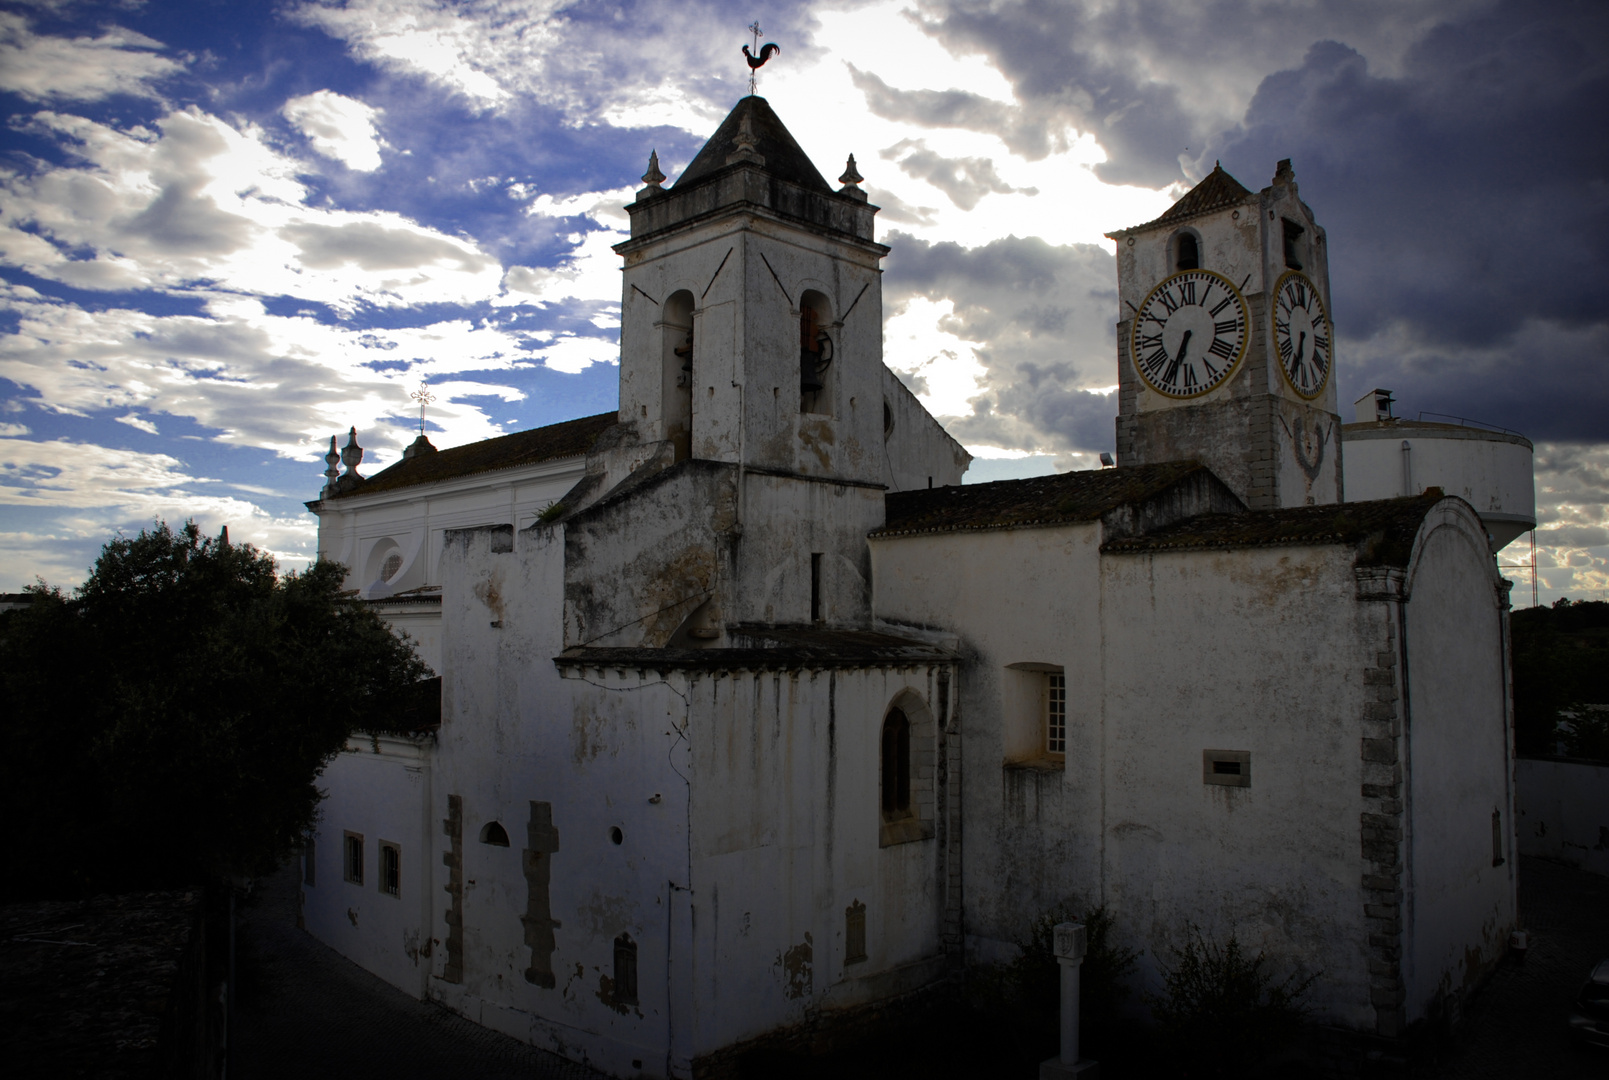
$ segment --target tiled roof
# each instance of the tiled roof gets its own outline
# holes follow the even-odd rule
[[[618,422],[618,412],[609,412],[404,459],[377,473],[328,497],[334,499],[370,494],[585,454],[602,432]]]
[[[749,117],[751,131],[755,138],[755,150],[764,160],[764,171],[805,187],[825,191],[832,189],[764,98],[751,95],[740,100],[704,146],[677,179],[675,188],[684,188],[726,167],[728,157],[738,149],[736,139],[744,118]]]
[[[1109,238],[1173,223],[1241,203],[1253,194],[1216,163],[1214,170],[1159,217],[1151,221],[1107,234]]]
[[[631,669],[772,670],[879,667],[952,661],[955,654],[937,645],[875,631],[818,627],[774,627],[742,626],[730,630],[736,648],[681,648],[585,647],[569,648],[553,661],[561,668],[586,667]]]
[[[1116,507],[1151,496],[1205,468],[1189,461],[1063,473],[1049,476],[892,493],[885,496],[886,524],[870,534],[875,537],[1058,524],[1094,520]]]
[[[1101,549],[1108,553],[1153,553],[1178,550],[1278,546],[1353,545],[1359,547],[1359,565],[1406,566],[1419,527],[1429,510],[1445,496],[1439,488],[1429,488],[1422,496],[1228,514],[1204,514],[1142,534],[1109,541]]]

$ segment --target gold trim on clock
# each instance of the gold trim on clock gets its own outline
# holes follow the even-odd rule
[[[1207,394],[1227,383],[1246,354],[1251,331],[1248,303],[1230,280],[1213,271],[1198,269],[1176,272],[1155,285],[1136,311],[1130,332],[1129,355],[1132,366],[1146,387],[1166,398],[1188,400]]]
[[[1288,270],[1280,276],[1270,294],[1270,341],[1275,353],[1274,359],[1287,385],[1304,400],[1315,400],[1325,392],[1334,366],[1333,347],[1334,334],[1322,296],[1313,281],[1300,271]],[[1313,376],[1315,370],[1319,373],[1315,382]],[[1293,290],[1287,295],[1287,286]],[[1318,318],[1313,318],[1315,308]]]

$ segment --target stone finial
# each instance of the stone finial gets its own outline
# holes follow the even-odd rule
[[[324,475],[326,479],[323,491],[325,495],[332,490],[339,477],[339,467],[341,456],[337,448],[337,436],[331,436],[329,452],[324,456],[327,466]]]
[[[340,459],[346,470],[344,477],[362,478],[356,469],[363,459],[363,449],[358,445],[354,426],[349,431],[349,438],[347,443],[340,452]]]
[[[850,153],[848,157],[845,171],[838,179],[844,186],[839,189],[840,194],[845,195],[865,201],[868,197],[858,186],[864,179],[857,171],[854,155]]]
[[[1288,185],[1294,183],[1294,172],[1292,168],[1291,159],[1280,159],[1277,164],[1273,184],[1277,186],[1282,185]]]
[[[738,148],[726,158],[726,165],[744,162],[762,166],[766,160],[755,148],[758,141],[753,131],[751,116],[747,111],[741,120],[738,132],[733,138]]]
[[[657,155],[657,148],[651,151],[647,170],[641,178],[645,186],[637,192],[637,199],[642,200],[664,192],[662,185],[666,178],[661,170]]]

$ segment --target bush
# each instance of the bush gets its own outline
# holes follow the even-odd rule
[[[1021,951],[1019,957],[1002,972],[1001,982],[1014,1008],[1029,1026],[1036,1038],[1054,1043],[1059,1028],[1060,966],[1054,952],[1054,926],[1066,922],[1082,922],[1086,928],[1088,950],[1080,969],[1080,1032],[1095,1046],[1116,1021],[1122,1003],[1130,991],[1123,980],[1135,970],[1138,951],[1117,946],[1111,941],[1112,918],[1103,905],[1079,911],[1078,906],[1065,901],[1042,914],[1016,942]]]
[[[1186,941],[1173,968],[1164,972],[1164,992],[1160,995],[1143,995],[1174,1052],[1199,1052],[1210,1047],[1210,1071],[1239,1070],[1292,1043],[1306,1024],[1308,1008],[1303,999],[1318,975],[1301,978],[1294,972],[1276,983],[1263,952],[1249,958],[1234,933],[1222,946],[1206,938],[1198,926],[1186,923]]]

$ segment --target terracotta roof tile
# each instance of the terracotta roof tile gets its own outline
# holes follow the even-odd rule
[[[1214,170],[1159,217],[1149,222],[1105,234],[1110,238],[1173,223],[1241,203],[1253,195],[1217,163]]]
[[[327,498],[337,499],[370,494],[585,454],[601,433],[618,422],[618,412],[609,412],[416,456],[399,462]]]
[[[1429,488],[1422,496],[1228,514],[1204,514],[1142,534],[1113,540],[1102,545],[1103,553],[1153,553],[1178,550],[1274,546],[1355,545],[1359,548],[1358,565],[1406,565],[1421,522],[1432,507],[1445,496],[1438,488]]]
[[[1116,507],[1154,495],[1205,467],[1188,461],[1109,469],[1077,471],[1039,477],[893,493],[885,497],[886,523],[870,535],[880,537],[968,530],[1037,526],[1095,520]]]

